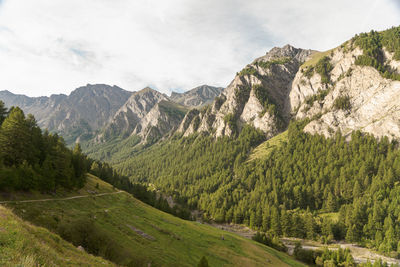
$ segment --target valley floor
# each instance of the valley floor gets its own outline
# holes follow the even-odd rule
[[[339,247],[343,249],[349,249],[356,263],[365,263],[369,261],[373,262],[378,259],[382,259],[382,261],[386,262],[391,265],[400,265],[400,260],[398,259],[387,257],[379,254],[370,249],[358,246],[359,245],[343,242],[337,242],[329,245],[328,248],[330,250],[337,250]],[[293,254],[293,250],[296,242],[300,242],[302,244],[302,248],[308,250],[313,250],[322,249],[327,246],[315,241],[308,240],[296,238],[281,238],[281,240],[285,245],[288,249],[288,254],[291,255]],[[222,230],[234,233],[247,238],[251,239],[257,232],[247,227],[242,225],[228,224],[219,224],[213,223],[209,225]]]

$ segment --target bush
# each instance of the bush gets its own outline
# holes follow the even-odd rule
[[[346,95],[347,96],[340,96],[335,99],[334,104],[334,108],[338,110],[339,109],[346,110],[350,110],[351,108],[351,106],[350,97]]]
[[[315,66],[315,70],[321,77],[321,82],[324,84],[329,84],[330,82],[330,72],[332,71],[333,67],[331,63],[330,64],[330,59],[328,56],[324,56],[319,60]]]
[[[72,243],[76,246],[82,246],[87,252],[104,258],[115,262],[119,262],[125,257],[124,253],[124,249],[117,244],[110,236],[99,228],[94,222],[94,221],[88,218],[82,218],[72,222],[65,222],[58,225],[57,231],[60,236],[66,240]]]
[[[286,252],[287,251],[287,247],[278,239],[280,238],[264,233],[257,232],[252,238],[252,240],[263,244],[276,249],[280,251]]]
[[[314,74],[314,67],[312,66],[310,66],[306,68],[303,73],[305,77],[306,76],[309,80]]]
[[[250,66],[249,66],[245,68],[238,73],[239,76],[252,75],[256,74],[257,70]]]
[[[254,64],[258,66],[259,66],[265,69],[266,69],[274,65],[280,65],[285,64],[291,61],[291,58],[289,57],[281,57],[283,58],[279,58],[268,61],[259,61]]]

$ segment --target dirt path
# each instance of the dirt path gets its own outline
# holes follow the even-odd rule
[[[107,195],[116,194],[124,192],[125,191],[119,191],[115,192],[103,193],[96,194],[82,195],[69,197],[63,198],[44,199],[26,200],[16,200],[4,201],[0,201],[0,204],[15,203],[25,203],[38,202],[57,201],[69,200],[82,198],[93,197],[97,197]]]

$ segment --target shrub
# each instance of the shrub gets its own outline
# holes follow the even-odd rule
[[[249,66],[247,67],[246,67],[238,73],[239,76],[252,75],[256,74],[257,70],[250,66]]]
[[[335,109],[350,110],[351,108],[351,106],[350,97],[346,95],[347,96],[340,96],[335,99],[334,103],[334,107]]]
[[[305,75],[309,80],[314,74],[314,67],[312,66],[310,66],[306,68],[303,73],[304,73],[304,77]]]
[[[323,84],[327,84],[330,83],[330,72],[332,71],[333,67],[331,63],[330,64],[330,59],[328,56],[324,56],[319,60],[315,66],[315,70],[321,77],[321,81]]]
[[[291,61],[291,58],[289,57],[284,57],[276,59],[275,59],[268,61],[259,61],[254,64],[262,68],[266,69],[274,65],[278,65],[285,64]]]

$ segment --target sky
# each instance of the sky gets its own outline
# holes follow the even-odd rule
[[[381,30],[400,25],[400,0],[288,0],[282,1],[264,0],[59,0],[0,0],[0,89],[30,96],[38,96],[62,93],[68,94],[76,88],[88,84],[104,83],[118,86],[130,91],[136,91],[148,86],[168,94],[172,91],[182,92],[203,84],[226,87],[237,72],[256,58],[263,55],[272,47],[290,44],[296,47],[323,51],[337,46],[358,33],[373,30]]]

